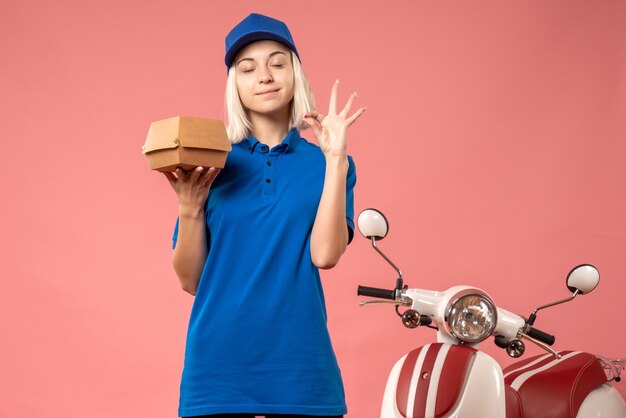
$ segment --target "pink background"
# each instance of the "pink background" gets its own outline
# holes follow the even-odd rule
[[[504,308],[526,315],[537,305],[567,296],[563,278],[572,266],[585,262],[597,264],[603,278],[596,293],[541,314],[536,325],[557,335],[557,348],[585,350],[611,356],[626,356],[623,306],[626,266],[626,172],[623,165],[626,149],[626,3],[619,1],[434,2],[430,1],[341,2],[245,1],[3,1],[0,7],[0,138],[4,186],[0,206],[4,220],[0,272],[4,289],[0,295],[0,417],[175,417],[187,322],[193,298],[181,290],[170,263],[170,239],[177,210],[176,198],[162,175],[149,171],[141,150],[150,121],[179,114],[222,118],[224,84],[223,43],[227,30],[252,11],[273,15],[289,23],[322,111],[327,111],[331,83],[339,77],[341,101],[358,90],[357,103],[369,106],[364,116],[351,128],[349,149],[357,164],[356,211],[378,206],[391,221],[391,233],[380,245],[402,269],[410,286],[437,289],[463,283],[484,287]],[[396,275],[358,234],[337,268],[323,273],[332,335],[344,378],[351,418],[377,418],[388,370],[403,353],[434,338],[431,329],[406,330],[389,306],[358,307],[357,284],[391,288]],[[488,340],[483,348],[505,364],[512,362]],[[530,355],[541,353],[534,347],[527,347]],[[616,385],[626,395],[626,382]]]

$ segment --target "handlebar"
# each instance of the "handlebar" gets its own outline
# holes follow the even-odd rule
[[[527,335],[548,345],[552,346],[555,342],[555,337],[536,328],[530,327],[530,328],[527,333]]]
[[[374,297],[379,298],[386,299],[395,300],[395,293],[396,293],[395,289],[390,290],[378,288],[368,287],[358,285],[357,295],[362,296]]]
[[[358,285],[357,295],[391,300],[396,300],[396,289],[386,289],[362,286]],[[526,333],[529,337],[551,346],[555,343],[555,337],[536,328],[528,327]],[[507,341],[501,338],[500,342],[496,336],[496,344],[505,349]]]
[[[535,328],[530,327],[526,334],[528,336],[534,339],[551,346],[555,343],[555,337],[540,330]],[[495,344],[499,347],[505,349],[509,346],[509,339],[501,335],[497,335],[494,340]]]

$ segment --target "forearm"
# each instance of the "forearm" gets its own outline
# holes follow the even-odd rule
[[[347,157],[340,157],[328,156],[326,162],[326,169],[323,190],[316,216],[311,236],[311,259],[318,268],[327,269],[335,266],[346,249],[348,241],[348,234],[345,215],[346,211],[346,178],[349,165]]]
[[[203,208],[188,208],[181,205],[179,208],[179,215],[178,236],[172,259],[174,269],[179,279],[182,288],[190,294],[195,295],[208,252],[206,234],[205,216]]]

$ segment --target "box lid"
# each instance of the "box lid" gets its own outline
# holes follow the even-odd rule
[[[151,123],[145,144],[142,148],[143,155],[157,150],[177,148],[179,146],[191,148],[198,148],[222,151],[230,151],[232,148],[227,136],[223,121],[204,118],[181,116],[174,117],[161,120]]]

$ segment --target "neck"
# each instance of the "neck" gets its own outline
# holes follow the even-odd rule
[[[284,109],[288,111],[279,112],[281,114],[263,114],[252,112],[249,113],[249,117],[252,125],[252,135],[262,143],[272,148],[275,146],[280,144],[290,130],[288,124],[289,118],[288,109]]]

